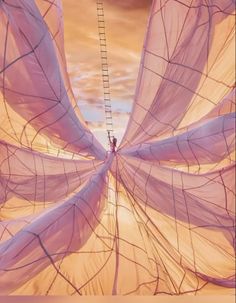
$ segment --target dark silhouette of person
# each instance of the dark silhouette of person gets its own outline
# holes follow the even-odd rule
[[[111,153],[112,151],[114,153],[116,151],[117,141],[117,137],[116,139],[113,135],[112,137],[113,137],[111,140],[110,131],[108,131],[108,136],[111,149]]]

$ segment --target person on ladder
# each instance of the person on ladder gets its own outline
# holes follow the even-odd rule
[[[117,140],[113,135],[113,139],[111,139],[110,131],[108,131],[108,137],[110,145],[111,151],[113,154],[116,150]]]

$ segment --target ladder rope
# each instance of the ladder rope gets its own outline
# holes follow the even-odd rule
[[[105,26],[104,9],[103,1],[101,0],[97,0],[97,20],[98,30],[100,49],[101,69],[103,86],[104,102],[105,117],[107,134],[108,135],[108,139],[112,137],[114,138],[113,131],[114,133],[113,126],[112,109],[111,102],[110,85],[109,70],[107,52],[107,47],[106,30]],[[109,143],[110,145],[110,140]]]

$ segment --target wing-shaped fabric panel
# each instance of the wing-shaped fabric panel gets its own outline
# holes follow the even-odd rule
[[[23,148],[19,148],[1,141],[0,142],[0,185],[1,189],[0,194],[0,203],[3,203],[11,198],[11,197],[16,196],[27,201],[56,202],[67,197],[69,195],[76,189],[77,189],[94,174],[101,164],[101,161],[89,160],[72,160],[49,156],[28,150]]]
[[[235,190],[234,186],[235,178],[234,174],[235,170],[235,165],[231,165],[220,170],[199,175],[191,174],[168,168],[162,167],[155,163],[135,159],[126,157],[118,162],[118,168],[120,172],[118,177],[127,190],[132,196],[136,202],[153,208],[159,212],[195,226],[202,226],[222,231],[232,244],[234,240],[234,218],[235,210],[234,208]],[[114,166],[113,170],[118,169]]]
[[[234,53],[234,4],[231,0],[219,1],[210,1],[207,6],[203,0],[193,1],[153,1],[151,13],[142,57],[132,113],[129,122],[121,147],[133,145],[158,138],[173,135],[177,130],[198,120],[213,108],[233,89],[234,81],[233,67],[235,58]]]
[[[103,160],[105,156],[105,152],[99,143],[95,139],[92,134],[78,118],[69,99],[68,93],[69,87],[66,87],[63,78],[57,59],[56,52],[51,36],[43,19],[34,1],[27,2],[17,1],[13,3],[5,3],[1,2],[0,18],[1,26],[1,35],[3,38],[3,49],[0,53],[0,87],[5,101],[26,120],[26,123],[20,137],[24,136],[24,131],[28,124],[32,125],[37,131],[36,135],[31,142],[32,144],[38,134],[42,134],[50,138],[51,141],[58,145],[63,149],[84,155],[93,156]],[[18,73],[20,73],[21,81],[17,81]]]
[[[169,166],[172,165],[184,165],[185,168],[196,164],[200,169],[201,165],[214,163],[217,164],[226,158],[230,162],[232,154],[235,149],[235,113],[230,113],[210,120],[207,122],[203,123],[198,127],[192,129],[179,135],[158,141],[154,141],[150,143],[144,143],[139,146],[134,146],[128,150],[124,150],[124,154],[135,156],[144,160],[155,161]]]
[[[63,258],[71,252],[75,251],[83,245],[94,231],[95,226],[99,223],[99,219],[107,194],[106,175],[112,160],[111,156],[106,163],[101,168],[90,180],[84,188],[63,204],[48,211],[20,231],[13,237],[0,245],[0,267],[1,275],[0,292],[6,294],[12,291],[29,280],[46,267],[54,262]]]

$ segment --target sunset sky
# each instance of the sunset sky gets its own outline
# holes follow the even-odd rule
[[[85,119],[99,140],[106,146],[106,134],[104,122],[103,94],[101,78],[100,57],[97,25],[96,6],[96,0],[63,0],[64,10],[65,44],[68,67],[70,77],[74,93]],[[120,139],[124,131],[132,105],[140,59],[151,0],[136,0],[122,1],[106,0],[104,2],[109,64],[112,104],[114,121],[115,135]]]

